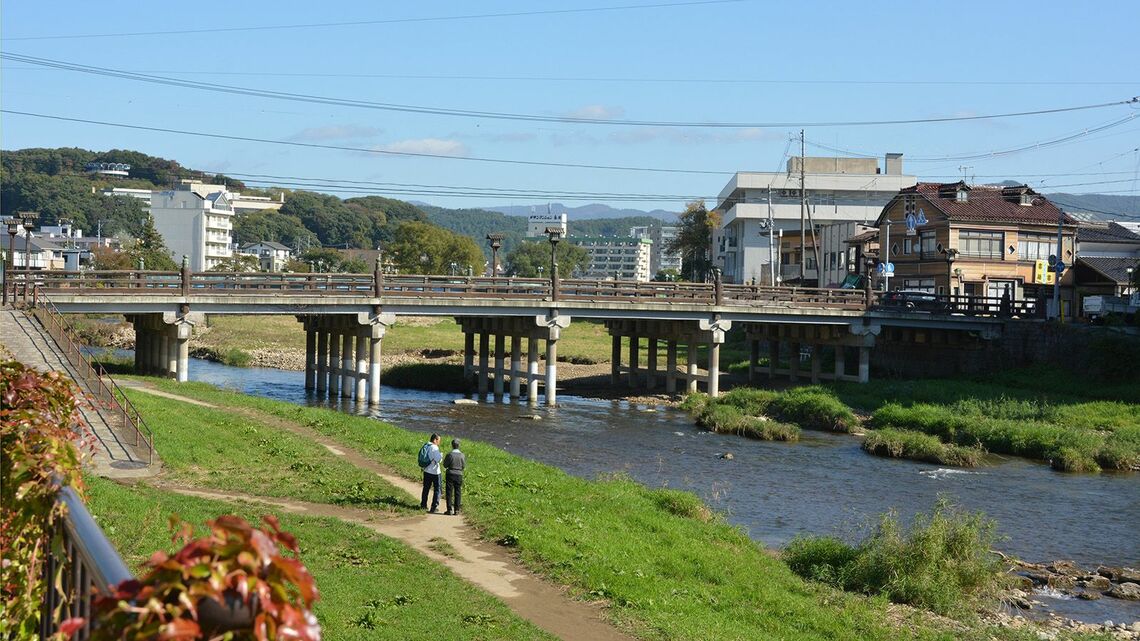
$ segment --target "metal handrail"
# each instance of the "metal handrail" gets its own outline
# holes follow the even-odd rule
[[[62,539],[62,556],[49,554],[44,565],[42,578],[47,586],[40,623],[40,637],[46,639],[57,633],[61,621],[80,616],[84,619],[84,626],[77,631],[72,638],[78,641],[86,640],[94,626],[92,604],[98,594],[109,595],[113,587],[124,581],[134,578],[123,560],[89,512],[82,500],[72,488],[65,486],[59,492],[57,501],[66,507],[60,528]],[[63,565],[62,579],[57,586],[56,574]],[[54,611],[62,605],[61,614],[57,619]]]
[[[135,447],[146,444],[148,465],[153,462],[153,433],[133,404],[113,378],[102,365],[91,361],[84,353],[75,339],[74,331],[48,297],[32,284],[34,305],[31,309],[87,386],[89,393],[110,407],[120,418],[122,423],[134,429]],[[102,415],[101,408],[97,404],[94,409]]]

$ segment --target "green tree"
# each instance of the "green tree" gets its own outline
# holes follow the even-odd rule
[[[679,215],[680,220],[678,234],[667,246],[667,251],[680,253],[682,257],[682,274],[687,275],[692,281],[701,282],[707,280],[712,268],[711,251],[713,232],[719,225],[720,217],[716,211],[710,212],[706,209],[704,201],[694,201],[687,204],[686,211]]]
[[[453,272],[464,275],[468,273],[482,274],[485,259],[481,249],[470,237],[459,235],[426,222],[409,221],[398,224],[392,233],[392,239],[386,249],[398,271],[407,274],[448,274]]]
[[[671,268],[659,270],[652,280],[659,282],[673,282],[681,280],[681,274],[679,270]]]
[[[143,261],[146,270],[163,271],[176,271],[179,267],[171,257],[171,253],[162,236],[155,227],[153,217],[148,216],[143,226],[142,232],[137,240],[128,251],[134,265],[138,264],[139,260]]]
[[[504,270],[507,275],[532,278],[539,276],[540,268],[543,275],[548,276],[550,272],[551,255],[549,243],[544,241],[523,241],[507,254],[504,260]],[[590,258],[587,250],[564,240],[555,247],[559,273],[562,278],[570,278],[576,272],[584,271],[589,268]]]
[[[223,260],[207,271],[214,272],[236,272],[240,273],[261,271],[261,266],[260,259],[256,256],[245,254],[234,253],[231,257]]]

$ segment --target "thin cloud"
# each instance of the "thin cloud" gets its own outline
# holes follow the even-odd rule
[[[376,150],[406,153],[413,153],[455,156],[465,156],[469,154],[469,148],[463,143],[456,140],[431,138],[413,139],[392,142],[374,147]]]
[[[588,119],[595,120],[608,120],[620,118],[625,115],[624,108],[601,105],[587,105],[562,114],[566,117]]]
[[[367,126],[348,124],[343,125],[331,125],[305,129],[289,137],[291,141],[316,142],[340,140],[357,140],[373,138],[383,133],[382,129]]]

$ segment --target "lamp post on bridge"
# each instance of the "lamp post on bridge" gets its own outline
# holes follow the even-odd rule
[[[7,306],[8,297],[9,281],[11,273],[14,268],[14,239],[18,232],[20,224],[18,219],[14,216],[8,216],[5,221],[9,235],[8,252],[3,264],[4,273],[3,284],[4,289],[3,294],[3,304]]]
[[[502,245],[503,234],[499,233],[489,233],[486,237],[492,250],[491,277],[494,278],[498,276],[498,263],[497,254]]]
[[[31,269],[30,264],[30,240],[32,236],[32,231],[35,226],[35,222],[38,215],[33,212],[25,212],[22,216],[22,225],[25,231],[25,272]]]
[[[555,226],[545,228],[545,232],[548,236],[551,247],[551,270],[550,274],[551,282],[551,301],[559,301],[557,264],[556,255],[556,248],[562,237],[563,231],[561,227]]]

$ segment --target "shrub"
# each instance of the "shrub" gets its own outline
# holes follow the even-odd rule
[[[851,410],[830,391],[817,386],[810,386],[791,389],[777,396],[769,405],[773,414],[783,421],[794,423],[809,429],[818,429],[845,432],[851,431],[859,426],[859,420]]]
[[[866,435],[862,448],[870,454],[888,457],[901,458],[962,467],[977,467],[980,463],[984,451],[976,447],[965,447],[943,443],[935,436],[912,431],[885,428],[872,431]]]
[[[761,440],[795,441],[799,438],[800,430],[797,426],[785,424],[759,417],[747,415],[736,406],[723,403],[718,399],[711,399],[696,413],[696,421],[699,426],[712,432],[738,435]]]
[[[237,348],[231,348],[219,354],[219,359],[223,364],[236,367],[248,367],[251,361],[251,357],[249,353]]]
[[[681,409],[696,414],[708,404],[710,398],[707,394],[699,392],[694,392],[686,395],[683,399],[680,405]]]
[[[720,397],[718,401],[738,408],[744,413],[751,416],[759,416],[767,413],[769,406],[774,399],[778,397],[778,393],[771,391],[753,388],[741,387],[732,390]]]
[[[844,587],[843,572],[855,559],[858,553],[855,548],[834,537],[796,537],[783,549],[782,558],[795,573],[805,578],[825,583],[841,589]]]

